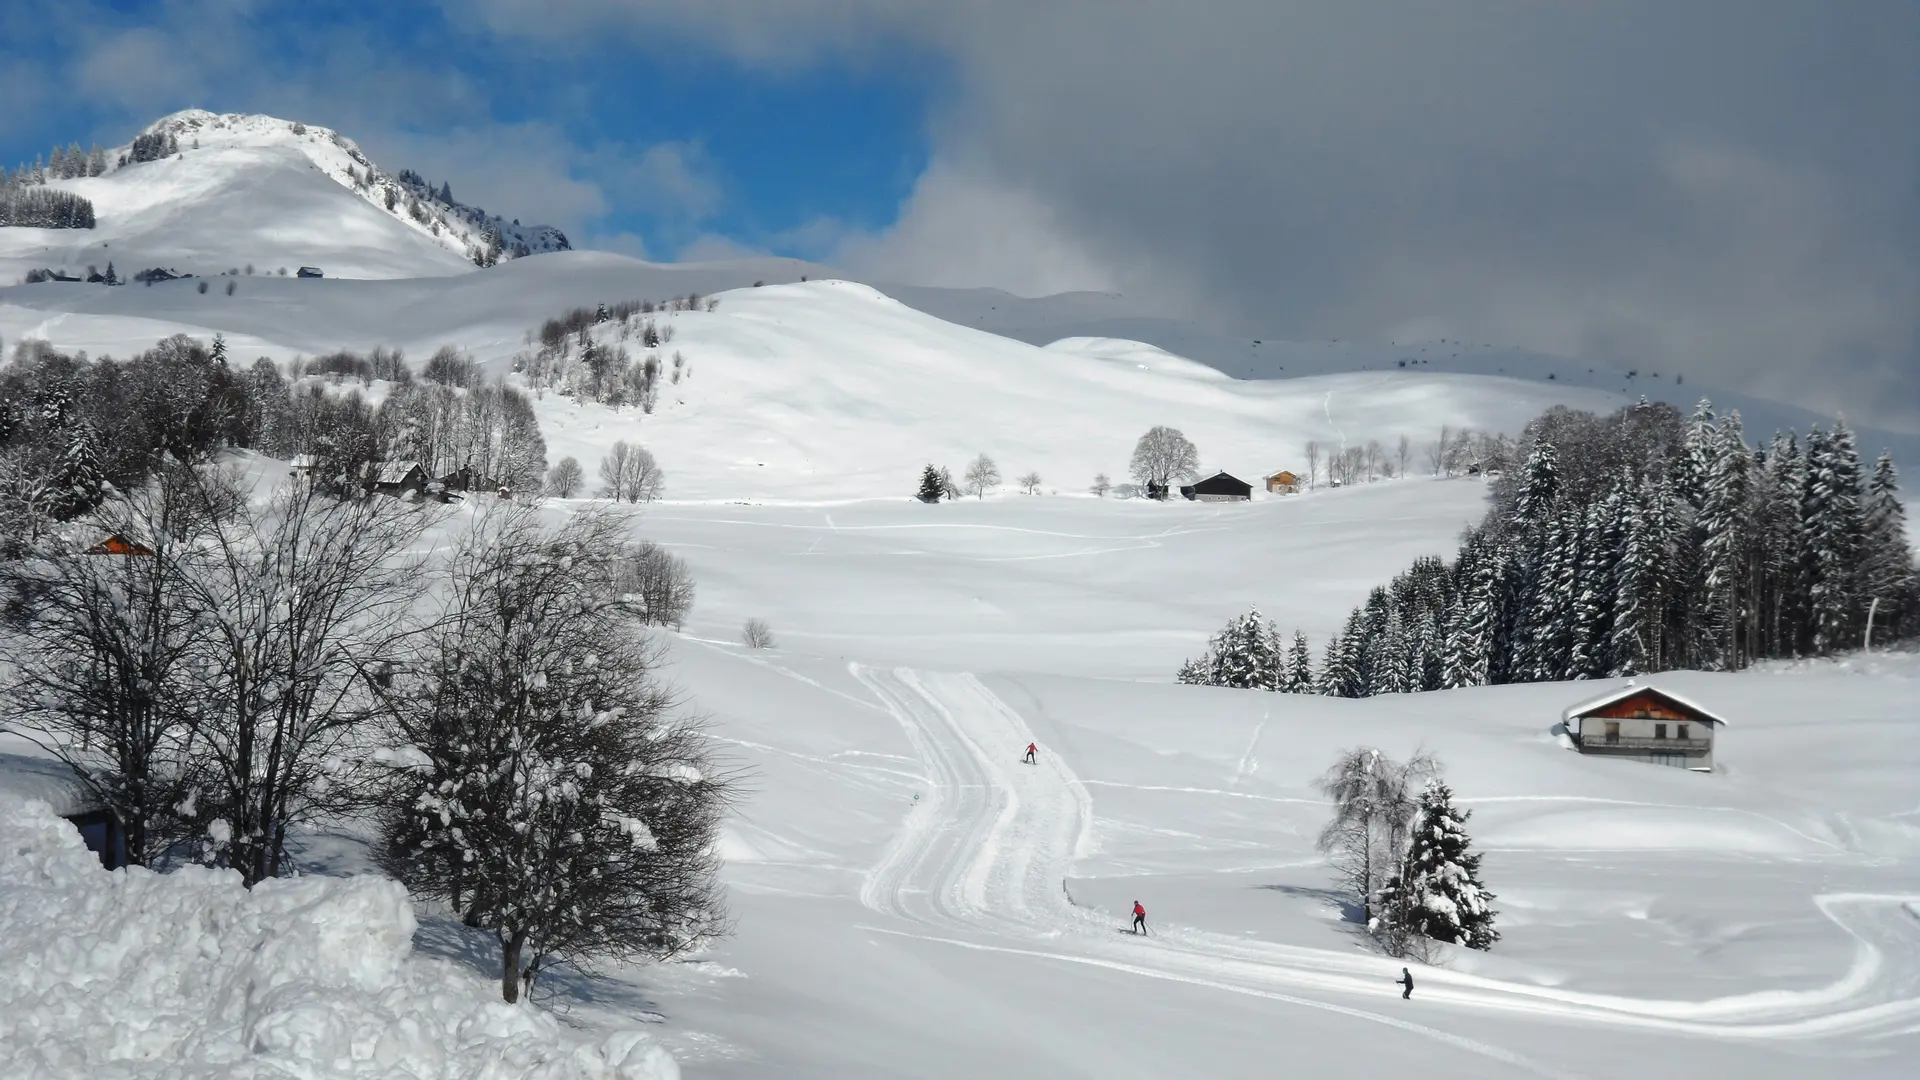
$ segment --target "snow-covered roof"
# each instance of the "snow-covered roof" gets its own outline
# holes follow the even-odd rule
[[[1642,693],[1650,693],[1668,700],[1707,721],[1724,726],[1729,722],[1725,718],[1678,694],[1657,687],[1629,682],[1625,685],[1601,696],[1571,706],[1563,712],[1563,720],[1568,722],[1606,706]]]
[[[415,461],[390,461],[375,464],[373,481],[382,484],[396,484],[404,482],[410,473],[420,468],[419,463]]]
[[[51,805],[56,815],[69,816],[103,809],[102,805],[69,766],[59,760],[0,752],[0,793],[44,801]]]

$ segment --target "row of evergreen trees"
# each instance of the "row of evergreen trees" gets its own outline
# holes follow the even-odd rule
[[[0,187],[0,227],[12,226],[54,229],[93,229],[96,223],[94,206],[88,199],[63,191],[41,187],[7,185]]]
[[[1179,677],[1189,682],[1355,697],[1501,683],[1609,677],[1672,669],[1736,670],[1762,658],[1823,656],[1861,644],[1870,621],[1877,641],[1920,632],[1920,591],[1891,456],[1865,470],[1846,424],[1775,436],[1765,447],[1748,446],[1737,413],[1722,418],[1703,400],[1689,421],[1669,407],[1642,402],[1607,418],[1556,408],[1527,426],[1524,466],[1498,483],[1487,518],[1467,532],[1453,564],[1426,557],[1371,594],[1327,644],[1318,670],[1309,673],[1303,636],[1284,647],[1277,628],[1254,613],[1235,619]]]
[[[37,158],[31,165],[22,165],[10,174],[0,168],[0,187],[13,186],[23,187],[44,184],[53,180],[66,180],[102,176],[108,171],[108,161],[105,150],[97,145],[84,152],[76,143],[63,148],[56,145],[46,159]]]

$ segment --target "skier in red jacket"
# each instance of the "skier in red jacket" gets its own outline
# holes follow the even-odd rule
[[[1036,764],[1037,747],[1035,743],[1030,742],[1029,746],[1026,749],[1023,761],[1029,764]]]
[[[1146,933],[1146,911],[1140,902],[1136,900],[1133,906],[1133,932],[1142,934]]]

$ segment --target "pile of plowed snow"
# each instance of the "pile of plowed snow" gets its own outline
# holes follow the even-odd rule
[[[401,885],[373,877],[273,880],[247,891],[233,872],[190,867],[163,875],[136,868],[105,872],[71,826],[39,801],[0,797],[0,1013],[0,1039],[8,1078],[319,1078],[346,1077],[571,1080],[671,1080],[680,1074],[674,1060],[644,1033],[622,1032],[594,1044],[580,1045],[544,1012],[500,1002],[496,986],[455,964],[409,955],[415,921]]]

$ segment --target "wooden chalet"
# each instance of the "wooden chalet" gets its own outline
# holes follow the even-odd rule
[[[153,552],[145,546],[116,533],[107,536],[85,550],[86,555],[138,556],[152,556]]]
[[[1716,729],[1726,726],[1726,719],[1670,691],[1632,683],[1566,709],[1562,718],[1566,730],[1582,754],[1622,758],[1697,771],[1712,771]]]
[[[1264,477],[1266,491],[1271,494],[1293,494],[1299,492],[1301,485],[1301,481],[1297,474],[1287,470],[1282,470]]]
[[[1248,483],[1221,471],[1197,482],[1180,488],[1181,496],[1194,501],[1250,501],[1252,487]]]
[[[396,497],[418,496],[425,492],[429,480],[424,467],[417,461],[370,462],[365,469],[365,486],[371,493]]]

